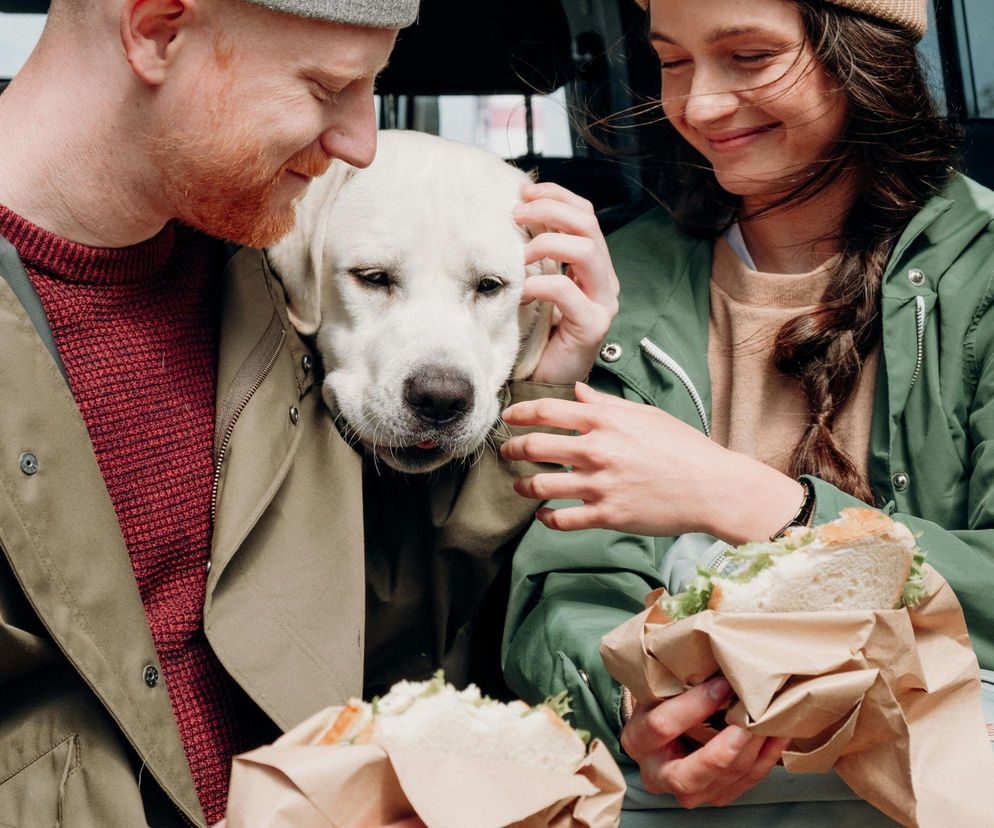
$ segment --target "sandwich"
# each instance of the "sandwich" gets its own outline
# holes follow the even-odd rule
[[[398,747],[510,762],[524,768],[572,774],[586,756],[587,748],[582,731],[575,731],[562,717],[571,711],[565,692],[533,707],[519,701],[504,703],[485,697],[474,684],[457,691],[439,672],[430,681],[418,682],[400,681],[387,694],[368,703],[357,699],[350,700],[320,741],[329,745],[376,744],[388,749]]]
[[[924,552],[919,549],[909,528],[876,510],[851,508],[842,510],[840,519],[813,528],[795,527],[773,542],[747,544],[726,552],[717,571],[701,570],[683,593],[660,598],[659,605],[674,621],[708,609],[724,612],[785,612],[839,610],[883,610],[917,605],[924,594]]]

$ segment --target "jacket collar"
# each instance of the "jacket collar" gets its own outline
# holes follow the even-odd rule
[[[682,384],[682,380],[648,356],[642,342],[647,339],[680,367],[699,394],[706,418],[710,416],[711,400],[710,379],[707,357],[710,304],[709,286],[712,258],[712,241],[705,239],[693,239],[679,232],[665,211],[656,208],[608,238],[612,257],[626,262],[622,275],[621,310],[616,317],[595,366],[616,374],[654,405],[666,407],[690,425],[703,429],[702,421],[689,393],[682,391],[674,395],[670,392]]]
[[[621,297],[622,307],[605,342],[619,347],[603,350],[596,366],[619,376],[649,401],[672,408],[675,400],[689,402],[675,413],[691,425],[701,426],[688,394],[670,394],[677,380],[645,355],[639,344],[646,336],[679,363],[693,383],[710,416],[710,378],[707,361],[710,302],[709,288],[713,241],[691,238],[679,232],[665,210],[654,209],[610,237],[611,255],[625,260]],[[977,235],[988,226],[994,207],[986,190],[963,176],[955,176],[942,193],[929,200],[904,230],[890,258],[881,286],[885,358],[881,363],[874,412],[874,422],[900,418],[914,382],[920,334],[916,327],[916,314],[923,314],[922,323],[929,324],[941,278]],[[918,284],[919,277],[911,272],[919,270],[925,279]]]
[[[212,588],[286,475],[300,435],[294,414],[299,417],[299,401],[313,387],[313,359],[309,349],[288,321],[282,288],[261,251],[245,248],[233,257],[226,268],[219,354],[214,454],[215,458],[214,525],[211,572],[208,583],[208,607]],[[233,456],[238,453],[255,458],[254,473],[244,478],[227,474]]]

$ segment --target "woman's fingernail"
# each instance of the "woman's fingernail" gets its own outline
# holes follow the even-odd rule
[[[732,689],[730,683],[724,678],[717,678],[708,683],[707,694],[715,701],[719,701],[723,700],[729,696]]]
[[[740,749],[744,748],[751,738],[749,732],[737,726],[732,726],[729,728],[732,732],[728,739],[729,746],[734,749]]]

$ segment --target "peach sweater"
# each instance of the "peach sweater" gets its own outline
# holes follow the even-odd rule
[[[785,473],[792,451],[804,434],[809,411],[799,386],[779,373],[771,359],[774,336],[785,322],[815,307],[831,275],[827,265],[807,274],[764,273],[750,269],[723,237],[715,243],[710,292],[711,303],[708,363],[711,375],[712,407],[712,436],[720,445],[749,455]],[[833,434],[865,479],[876,372],[879,358],[879,345],[869,356],[856,389],[835,420]]]

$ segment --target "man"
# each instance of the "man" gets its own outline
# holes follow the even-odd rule
[[[53,0],[48,24],[36,51],[0,99],[0,370],[0,755],[0,825],[114,826],[212,824],[224,815],[231,755],[270,740],[317,710],[362,692],[365,635],[361,458],[341,439],[319,401],[310,350],[288,322],[282,288],[259,251],[245,247],[229,259],[221,239],[255,247],[275,241],[293,225],[293,202],[335,157],[360,167],[371,163],[375,147],[372,87],[400,29],[417,16],[416,0]],[[490,455],[463,485],[456,471],[440,477],[429,501],[429,544],[449,559],[482,560],[512,540],[533,508],[512,492],[508,469]]]

